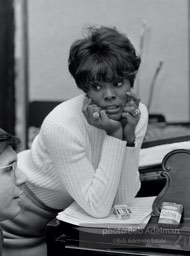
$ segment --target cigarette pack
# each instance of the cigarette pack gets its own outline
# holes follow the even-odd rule
[[[130,218],[132,212],[128,206],[126,205],[114,205],[114,212],[118,219],[126,219]]]
[[[183,205],[182,204],[178,204],[170,202],[163,202],[161,208],[161,212],[159,218],[158,223],[163,226],[163,225],[168,226],[174,227],[178,226],[181,220],[182,213],[183,209]]]

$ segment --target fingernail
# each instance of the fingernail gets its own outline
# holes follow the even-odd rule
[[[94,112],[93,114],[93,118],[96,119],[98,119],[100,115],[99,114],[98,112]]]

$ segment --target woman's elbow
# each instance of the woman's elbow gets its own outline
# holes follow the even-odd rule
[[[111,208],[106,208],[104,204],[102,207],[90,207],[89,211],[88,209],[87,212],[88,214],[95,218],[105,218],[109,216],[111,212]]]

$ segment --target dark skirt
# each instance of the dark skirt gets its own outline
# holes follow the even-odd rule
[[[21,199],[22,207],[21,213],[11,220],[7,220],[1,223],[3,231],[4,237],[3,252],[2,256],[47,256],[46,235],[46,226],[49,221],[56,217],[59,210],[52,209],[41,202],[25,184],[23,187],[24,192]]]

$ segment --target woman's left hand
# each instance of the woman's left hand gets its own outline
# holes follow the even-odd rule
[[[123,128],[124,140],[128,142],[128,144],[134,143],[135,139],[135,129],[139,121],[141,112],[140,114],[139,105],[140,99],[134,94],[136,93],[128,92],[127,91],[127,95],[126,95],[128,99],[125,107],[124,108],[122,115],[122,120]]]

